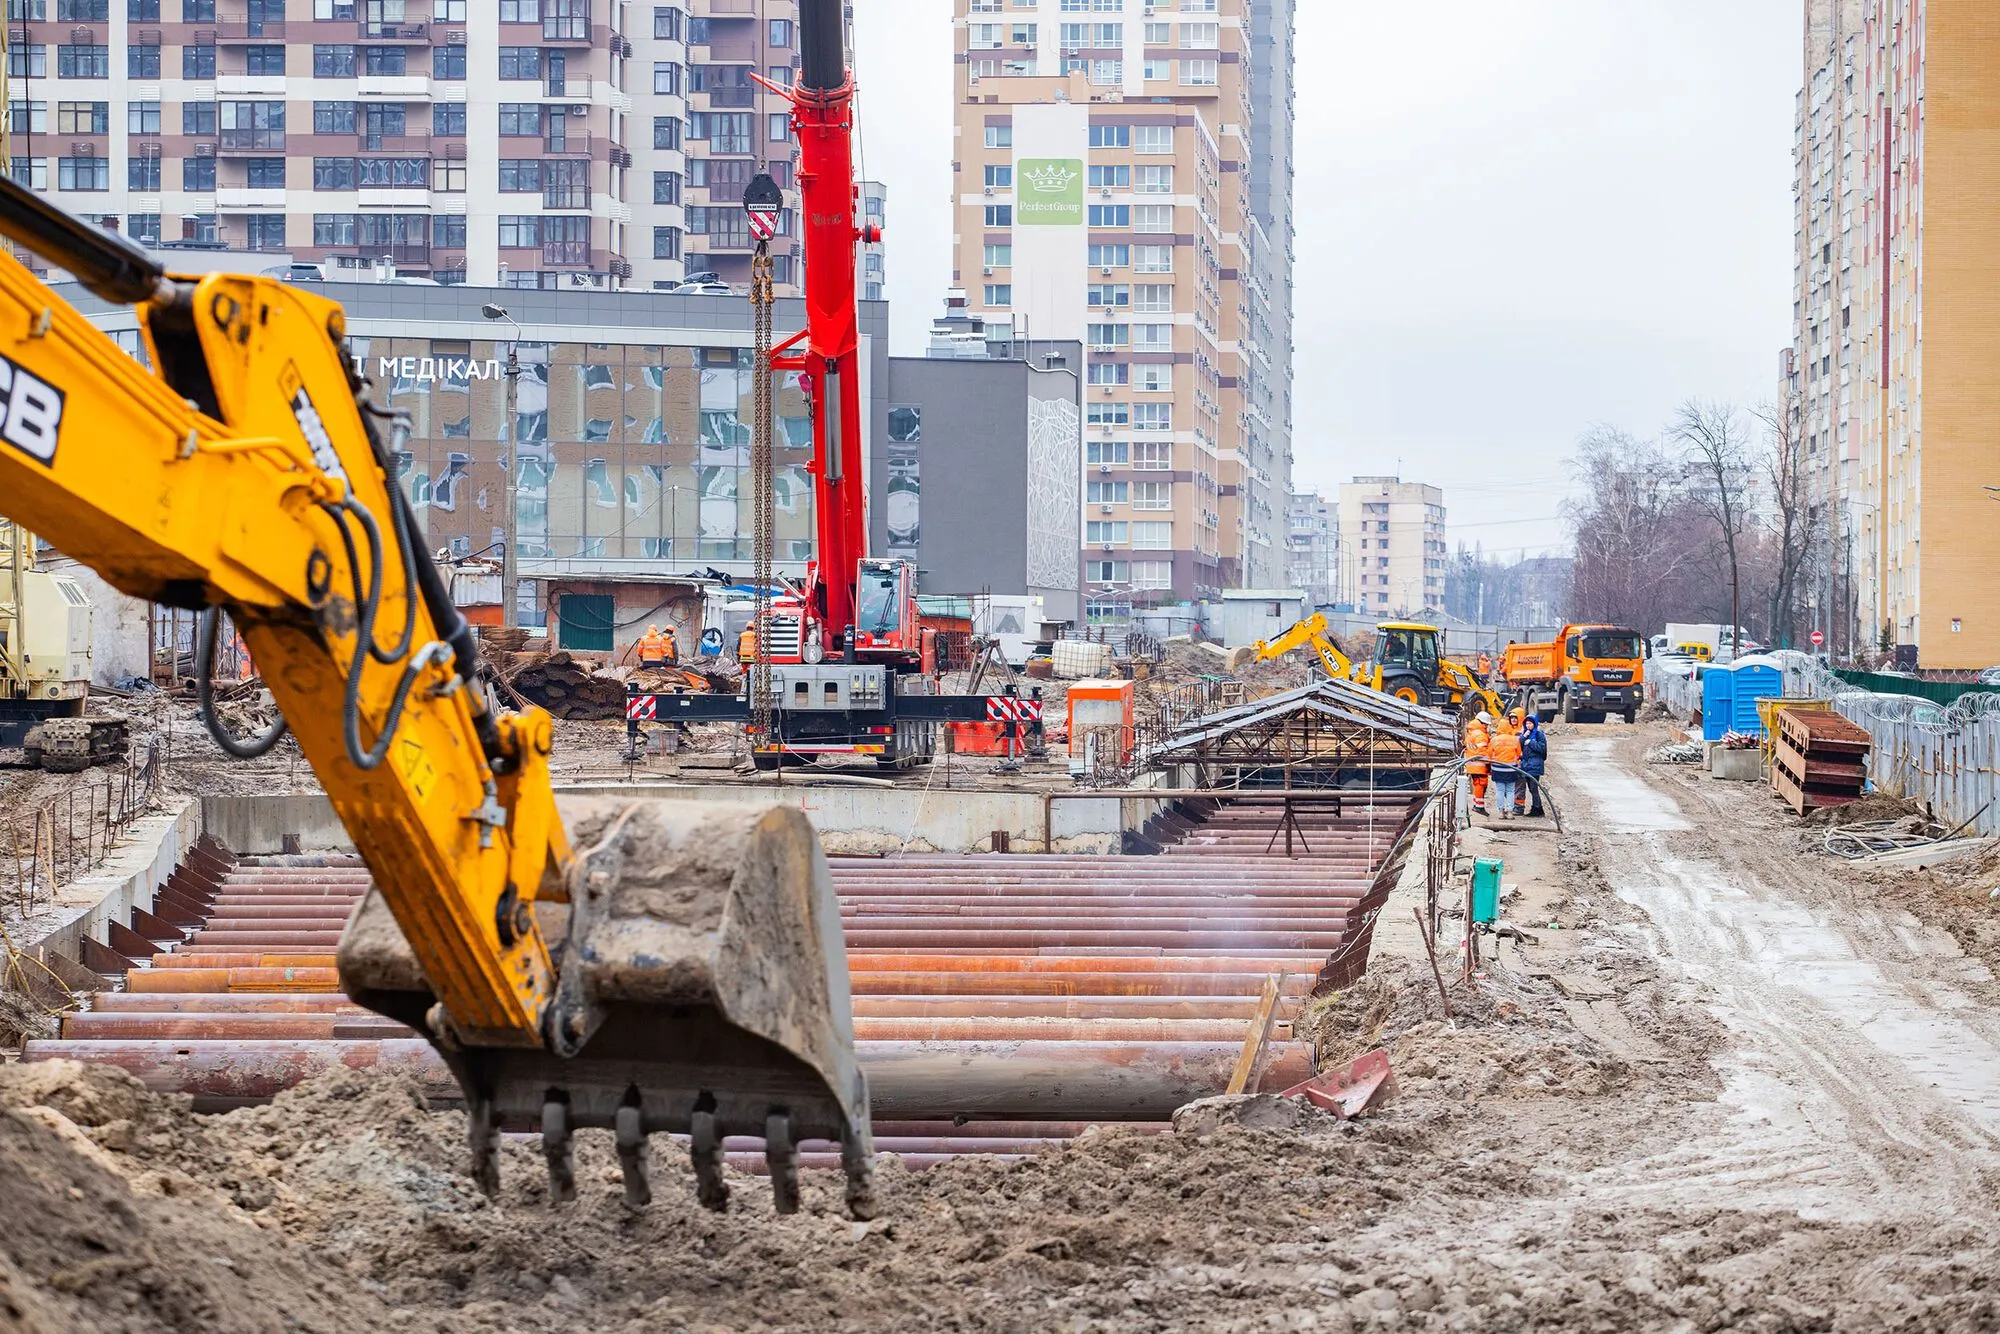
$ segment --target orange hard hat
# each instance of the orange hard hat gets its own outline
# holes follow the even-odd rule
[[[1526,715],[1525,708],[1517,707],[1510,711],[1508,716],[1512,720],[1519,721],[1524,719]]]

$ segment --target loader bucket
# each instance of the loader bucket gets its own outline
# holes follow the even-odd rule
[[[848,973],[837,903],[817,835],[799,809],[785,806],[592,798],[558,802],[580,864],[572,904],[539,904],[537,914],[561,962],[549,1044],[540,1049],[461,1046],[432,1012],[433,998],[387,905],[371,887],[344,933],[338,958],[343,987],[356,1002],[410,1024],[429,1036],[465,1091],[476,1176],[489,1191],[498,1189],[497,1137],[504,1130],[541,1132],[555,1200],[574,1192],[569,1136],[579,1127],[615,1130],[629,1200],[640,1205],[649,1197],[643,1137],[656,1131],[690,1135],[701,1201],[715,1208],[726,1202],[721,1145],[727,1135],[763,1137],[779,1210],[797,1207],[796,1145],[807,1138],[841,1144],[849,1208],[860,1218],[873,1213],[868,1094],[854,1051]]]

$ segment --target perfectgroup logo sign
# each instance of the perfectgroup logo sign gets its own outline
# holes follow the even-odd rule
[[[1020,158],[1016,164],[1016,224],[1026,226],[1081,226],[1084,220],[1084,162],[1080,159],[1054,158]]]

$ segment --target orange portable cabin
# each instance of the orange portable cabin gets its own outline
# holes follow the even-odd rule
[[[1135,682],[1127,680],[1087,679],[1074,682],[1068,692],[1067,722],[1068,747],[1073,757],[1082,755],[1086,735],[1099,735],[1098,746],[1107,744],[1102,737],[1103,728],[1119,727],[1119,763],[1129,760],[1134,744]]]

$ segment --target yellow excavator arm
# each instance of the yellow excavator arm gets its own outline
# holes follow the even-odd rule
[[[1498,695],[1479,681],[1474,673],[1455,661],[1441,658],[1439,667],[1441,680],[1463,698],[1475,699],[1480,707],[1498,717],[1505,712],[1504,704]]]
[[[1324,613],[1316,613],[1298,622],[1271,641],[1259,641],[1252,646],[1232,651],[1228,661],[1231,670],[1239,670],[1250,663],[1274,660],[1301,647],[1311,646],[1328,675],[1337,679],[1350,679],[1353,664],[1332,640]]]
[[[837,910],[810,826],[765,812],[734,818],[743,828],[693,830],[659,812],[587,812],[591,853],[571,849],[548,776],[552,724],[541,710],[503,714],[475,676],[475,641],[426,552],[409,505],[391,478],[407,421],[372,404],[349,356],[341,307],[263,276],[170,276],[141,248],[75,220],[11,180],[0,179],[0,231],[71,273],[103,299],[137,306],[147,364],[134,360],[12,257],[0,255],[0,510],[133,596],[205,612],[198,677],[206,684],[219,609],[234,619],[281,713],[372,873],[374,888],[341,944],[342,981],[357,998],[424,1031],[455,1070],[472,1112],[475,1171],[492,1188],[500,1128],[541,1128],[559,1198],[573,1127],[616,1128],[631,1199],[644,1197],[643,1134],[662,1129],[694,1133],[704,1201],[719,1204],[721,1135],[770,1133],[780,1205],[785,1206],[787,1141],[824,1135],[848,1150],[850,1205],[867,1211],[867,1090],[854,1060]],[[660,863],[632,841],[644,834],[668,841],[736,839],[748,870],[711,885],[671,923],[649,919],[662,895],[620,891],[620,869]],[[224,734],[205,708],[219,744],[239,755],[269,750],[281,729],[247,743]],[[769,976],[743,980],[730,970],[761,955]],[[780,900],[732,914],[731,895]],[[566,939],[558,954],[543,934],[552,922]]]

